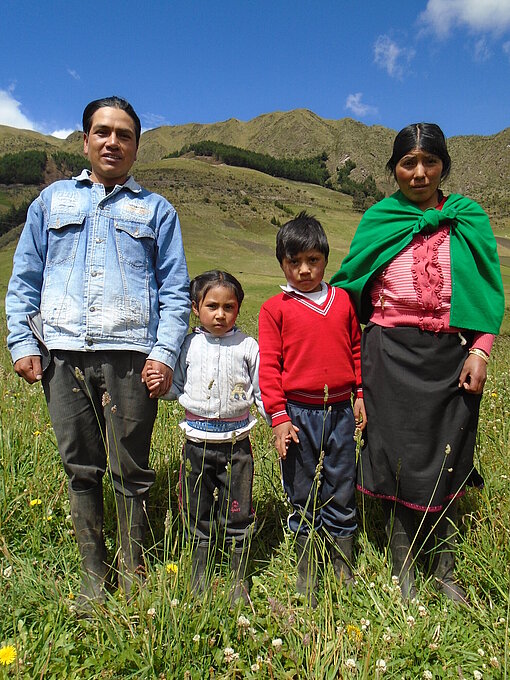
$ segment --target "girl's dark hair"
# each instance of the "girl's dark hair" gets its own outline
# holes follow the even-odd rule
[[[291,258],[295,257],[298,253],[310,250],[316,250],[323,254],[327,261],[329,254],[329,246],[326,235],[322,226],[316,218],[303,211],[293,219],[284,224],[277,233],[276,240],[276,256],[281,266],[284,257]]]
[[[227,272],[219,270],[210,270],[199,275],[192,280],[190,284],[190,293],[191,301],[195,303],[196,307],[199,308],[200,304],[209,291],[218,286],[226,287],[232,290],[238,302],[240,308],[244,297],[244,291],[239,281],[233,276]]]
[[[83,130],[87,135],[89,134],[92,122],[92,118],[94,114],[99,108],[106,107],[117,108],[124,111],[130,116],[133,121],[135,129],[136,144],[138,145],[141,133],[141,123],[139,118],[131,104],[124,99],[116,96],[112,96],[95,100],[91,102],[85,107],[82,118]]]
[[[398,163],[407,153],[414,149],[418,149],[433,154],[441,159],[443,165],[441,179],[446,179],[450,173],[451,165],[451,159],[447,149],[446,140],[444,134],[439,126],[433,123],[424,123],[422,122],[409,125],[401,130],[395,138],[393,146],[393,152],[391,157],[385,167],[395,176],[395,170]]]

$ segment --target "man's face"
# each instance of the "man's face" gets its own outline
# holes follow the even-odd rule
[[[112,107],[101,107],[93,115],[89,133],[84,135],[84,152],[89,158],[92,168],[91,179],[95,182],[108,186],[124,183],[136,158],[137,146],[134,121],[125,111]]]

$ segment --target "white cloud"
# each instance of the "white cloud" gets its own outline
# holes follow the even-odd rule
[[[75,131],[75,129],[67,129],[66,128],[62,129],[56,130],[50,133],[52,137],[53,136],[62,139],[66,139],[69,135]]]
[[[345,108],[349,110],[353,113],[358,116],[363,116],[377,113],[377,108],[366,104],[362,103],[362,94],[363,93],[359,92],[354,94],[349,94],[346,100]]]
[[[76,80],[80,80],[80,76],[77,72],[77,71],[73,69],[67,68],[67,72],[72,78]]]
[[[510,41],[506,41],[502,46],[503,51],[506,55],[510,57]]]
[[[385,70],[392,77],[400,79],[403,75],[403,62],[409,63],[414,56],[415,50],[411,49],[400,47],[388,35],[382,35],[378,37],[374,46],[374,61],[377,65]]]
[[[12,93],[13,88],[11,87],[7,90],[0,90],[0,124],[6,125],[12,127],[32,130],[36,129],[35,123],[28,118],[20,109],[21,103],[15,99]]]
[[[480,38],[475,42],[474,57],[475,61],[480,62],[484,62],[490,59],[492,53],[490,49],[487,44],[486,38]]]
[[[171,122],[167,120],[164,116],[152,113],[144,113],[139,115],[142,123],[142,132],[158,127],[165,125],[171,125]]]
[[[489,32],[500,33],[510,28],[510,0],[428,0],[426,10],[420,14],[420,19],[424,24],[428,25],[440,36],[445,37],[455,25],[466,26],[476,32]]]

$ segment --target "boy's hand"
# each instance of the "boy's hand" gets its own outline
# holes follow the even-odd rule
[[[281,459],[286,459],[287,451],[291,441],[299,444],[299,439],[297,435],[299,428],[293,425],[291,421],[286,421],[273,427],[273,435],[276,448]]]
[[[356,429],[361,430],[361,431],[365,429],[367,422],[367,418],[366,411],[363,398],[360,397],[355,400],[353,407],[353,411],[356,424]]]
[[[168,392],[172,384],[173,374],[173,370],[163,363],[153,360],[147,359],[142,372],[142,382],[145,383],[149,391],[150,398],[157,398],[162,396]]]

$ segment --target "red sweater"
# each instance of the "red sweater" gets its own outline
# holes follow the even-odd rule
[[[260,358],[259,380],[265,411],[272,419],[273,426],[289,420],[286,410],[287,399],[313,405],[322,406],[327,396],[327,404],[343,401],[350,398],[352,391],[357,387],[361,390],[360,344],[361,332],[355,309],[347,293],[343,289],[329,287],[326,301],[320,306],[304,296],[291,292],[284,292],[271,298],[262,305],[259,317],[259,336]]]

